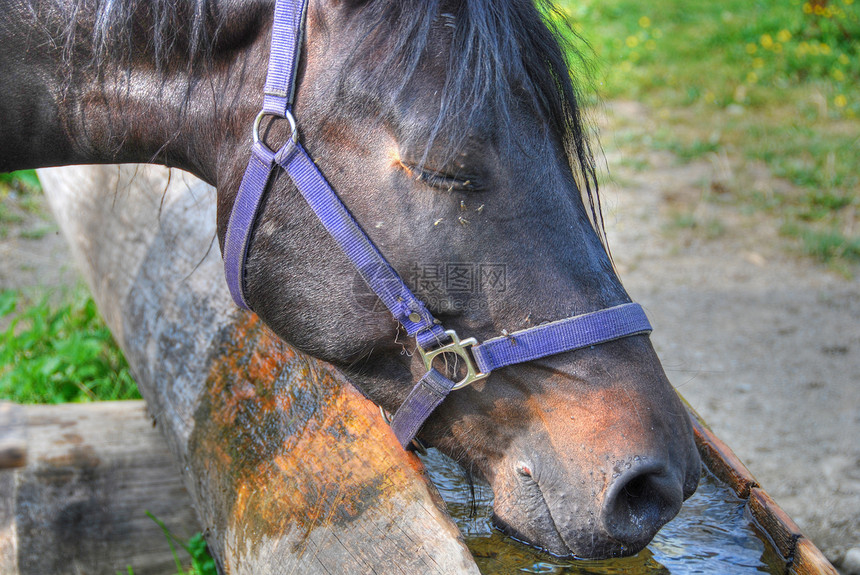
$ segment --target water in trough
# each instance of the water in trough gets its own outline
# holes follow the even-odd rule
[[[743,500],[706,470],[697,491],[683,506],[679,515],[659,532],[648,548],[633,557],[598,561],[564,560],[541,552],[502,534],[491,526],[493,496],[490,488],[486,483],[474,482],[474,497],[465,473],[457,464],[432,448],[422,459],[431,479],[439,491],[484,575],[523,573],[585,575],[677,575],[719,573],[725,575],[749,575],[763,573],[784,573],[785,565],[750,517]]]

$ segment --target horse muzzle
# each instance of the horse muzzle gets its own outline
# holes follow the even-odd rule
[[[626,556],[638,553],[651,541],[661,527],[677,515],[683,502],[695,489],[699,471],[689,473],[653,457],[635,455],[609,469],[584,473],[578,479],[557,477],[559,472],[520,460],[516,462],[503,490],[496,495],[494,521],[503,531],[558,556],[591,559]],[[602,487],[593,477],[603,477]]]
[[[642,371],[653,351],[648,344],[629,341],[609,344],[604,352],[597,349],[583,352],[588,356],[573,364],[560,358],[531,368],[521,368],[507,377],[528,383],[535,392],[521,408],[521,427],[494,456],[487,457],[486,475],[495,493],[494,519],[504,531],[557,555],[584,558],[601,558],[632,555],[644,548],[659,530],[678,513],[684,500],[696,490],[701,472],[701,464],[686,410],[661,370]],[[620,359],[614,352],[624,352],[626,359]]]

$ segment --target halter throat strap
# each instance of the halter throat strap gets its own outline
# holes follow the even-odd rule
[[[410,336],[414,336],[427,370],[392,418],[391,426],[404,449],[410,444],[426,420],[451,391],[487,377],[493,370],[634,335],[651,333],[652,328],[640,305],[629,303],[533,327],[479,343],[471,338],[460,340],[455,331],[446,331],[408,287],[363,230],[340,199],[300,142],[292,108],[308,0],[276,0],[275,14],[263,107],[254,124],[251,155],[230,215],[223,254],[227,284],[233,298],[239,308],[250,309],[245,290],[245,265],[254,225],[268,185],[277,167],[286,172],[324,227],[370,287]],[[258,137],[259,121],[266,115],[290,120],[293,131],[290,140],[275,152]],[[454,353],[465,362],[467,375],[457,383],[434,368],[434,358],[443,353]]]

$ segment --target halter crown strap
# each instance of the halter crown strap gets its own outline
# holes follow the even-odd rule
[[[356,221],[298,140],[297,128],[291,112],[308,0],[277,0],[263,107],[254,124],[254,140],[249,161],[230,215],[224,249],[225,274],[231,295],[240,308],[251,309],[245,297],[244,275],[249,243],[261,203],[276,166],[280,166],[288,175],[328,232],[371,288],[409,335],[415,337],[427,371],[414,387],[391,420],[391,426],[402,446],[407,448],[428,417],[451,391],[488,376],[492,370],[633,335],[650,333],[651,327],[640,305],[629,303],[537,326],[492,339],[480,344],[472,338],[461,340],[454,331],[445,331],[422,302],[410,290]],[[287,118],[293,126],[293,136],[277,151],[273,151],[258,138],[259,120],[265,115]],[[453,353],[462,358],[468,369],[464,379],[456,383],[432,367],[434,358],[443,353]]]
[[[284,117],[294,102],[295,85],[302,43],[308,1],[300,1],[276,2],[266,83],[264,89],[264,98],[263,111],[272,115]]]

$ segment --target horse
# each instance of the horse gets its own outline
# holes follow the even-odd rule
[[[553,6],[531,0],[311,0],[306,12],[293,109],[302,143],[350,211],[415,293],[448,328],[483,339],[630,302],[612,264],[603,234],[594,157],[563,37],[546,16]],[[71,164],[145,162],[186,169],[218,189],[217,230],[222,250],[262,99],[273,21],[274,0],[4,0],[0,35],[0,171]],[[556,555],[586,558],[632,555],[643,549],[697,487],[701,466],[687,412],[665,375],[646,333],[499,369],[487,378],[452,393],[423,425],[419,437],[489,482],[495,495],[494,520],[499,529]],[[250,236],[244,280],[248,304],[277,335],[301,350],[339,367],[366,396],[390,413],[401,405],[425,367],[398,323],[379,305],[313,214],[288,176],[273,176]],[[267,117],[259,129],[266,141],[285,142],[294,134],[289,123]]]

